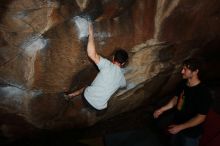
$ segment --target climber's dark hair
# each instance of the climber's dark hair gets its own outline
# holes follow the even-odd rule
[[[128,60],[128,54],[124,49],[118,48],[117,48],[114,54],[114,61],[115,61],[121,64],[125,64]]]

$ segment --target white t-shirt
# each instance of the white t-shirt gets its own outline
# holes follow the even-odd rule
[[[107,107],[107,103],[110,97],[121,87],[125,87],[126,85],[126,81],[123,73],[122,72],[121,68],[114,64],[108,60],[102,57],[100,57],[100,60],[98,64],[97,65],[100,71],[99,72],[94,80],[91,85],[86,88],[84,94],[84,96],[89,103],[95,108],[99,110],[103,109]]]

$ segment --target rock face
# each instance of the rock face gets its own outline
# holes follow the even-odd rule
[[[181,62],[185,59],[191,56],[197,56],[202,57],[206,62],[208,71],[206,78],[209,81],[216,81],[220,72],[218,68],[219,57],[220,23],[220,2],[217,0],[207,1],[209,0],[177,0],[173,1],[157,0],[77,0],[73,1],[65,0],[60,1],[56,0],[41,0],[37,1],[31,0],[3,0],[0,5],[0,118],[1,134],[8,137],[21,134],[15,129],[22,126],[31,127],[22,130],[31,131],[36,128],[45,129],[57,129],[89,126],[103,119],[109,118],[123,112],[131,110],[155,98],[166,94],[171,91],[180,78],[178,73]],[[97,51],[103,56],[111,59],[111,55],[117,47],[125,48],[129,53],[130,60],[126,68],[124,69],[127,81],[127,88],[119,91],[110,100],[108,109],[105,114],[99,115],[86,109],[78,98],[70,102],[63,99],[59,94],[65,90],[75,90],[91,83],[98,71],[94,65],[88,58],[86,53],[87,35],[88,35],[87,28],[89,20],[93,23],[94,28]],[[6,122],[15,119],[24,124],[20,124]]]

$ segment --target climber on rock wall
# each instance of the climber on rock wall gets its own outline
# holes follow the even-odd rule
[[[103,57],[99,55],[96,51],[94,39],[94,36],[92,24],[89,24],[89,34],[87,48],[87,53],[89,57],[97,66],[99,70],[99,72],[94,80],[91,85],[82,88],[72,93],[65,95],[68,99],[72,99],[76,96],[80,95],[85,104],[90,107],[96,110],[102,110],[107,108],[108,101],[113,94],[120,88],[126,86],[126,81],[123,73],[121,69],[128,61],[128,55],[126,51],[122,49],[117,49],[114,54],[113,57],[112,61],[110,61]]]

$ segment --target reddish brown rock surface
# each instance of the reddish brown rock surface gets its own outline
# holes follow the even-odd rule
[[[3,115],[0,121],[0,129],[3,136],[10,137],[16,135],[16,129],[20,130],[21,125],[29,127],[23,130],[30,131],[38,128],[49,129],[57,129],[89,126],[100,120],[109,118],[126,111],[129,111],[160,96],[168,93],[179,80],[178,71],[180,63],[186,58],[193,56],[198,56],[203,58],[207,63],[208,72],[206,78],[209,81],[216,81],[220,72],[218,68],[219,59],[220,21],[220,2],[217,0],[210,1],[206,0],[198,0],[194,1],[186,0],[167,1],[163,0],[83,0],[70,1],[42,0],[37,1],[31,0],[9,0],[11,1],[2,0],[0,6],[0,114]],[[105,57],[111,59],[111,55],[117,47],[125,48],[129,53],[130,59],[129,64],[125,69],[125,73],[128,85],[126,89],[120,91],[110,100],[108,110],[104,115],[98,116],[93,112],[87,111],[78,99],[73,102],[69,102],[60,97],[59,93],[67,89],[74,90],[91,83],[97,72],[96,68],[88,58],[86,52],[87,20],[92,21],[94,26],[96,45],[98,53]],[[7,125],[7,121],[15,120],[23,124],[11,123]]]

